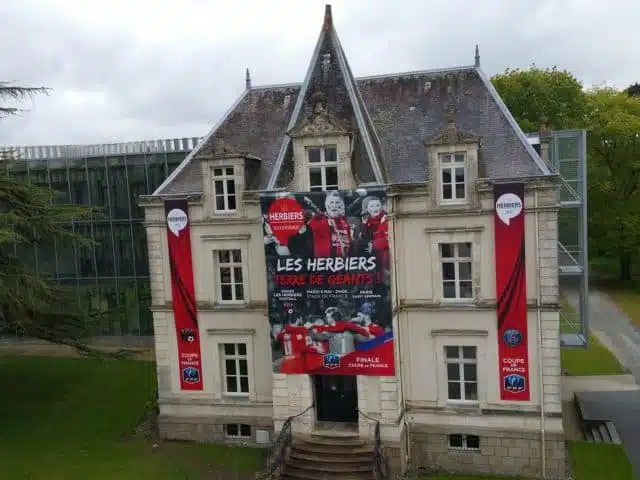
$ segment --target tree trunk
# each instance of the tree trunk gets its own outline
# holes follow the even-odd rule
[[[632,267],[631,256],[627,253],[621,253],[619,259],[619,268],[620,280],[625,281],[630,281],[632,273]]]

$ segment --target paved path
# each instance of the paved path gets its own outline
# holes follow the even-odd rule
[[[629,376],[621,376],[619,385],[614,378],[601,377],[600,381],[590,382],[585,379],[584,392],[580,394],[581,400],[588,411],[589,416],[613,421],[619,434],[630,461],[636,473],[636,477],[640,480],[640,390],[633,390]],[[633,377],[636,383],[640,385],[640,329],[634,326],[626,314],[622,312],[606,294],[594,291],[589,294],[589,325],[591,330],[605,346],[611,350]],[[564,292],[570,305],[577,310],[579,300],[578,295],[571,292]],[[567,385],[564,389],[578,391],[582,388],[578,382],[574,385]]]
[[[640,329],[633,325],[628,316],[619,309],[607,295],[593,290],[589,296],[589,306],[590,310],[589,323],[592,332],[596,334],[599,340],[613,352],[623,365],[634,377],[637,383],[640,384]],[[577,294],[568,290],[565,294],[570,305],[577,310],[579,299]]]

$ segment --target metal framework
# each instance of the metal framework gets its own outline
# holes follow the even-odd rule
[[[560,339],[562,347],[588,347],[589,334],[589,305],[587,211],[587,192],[586,131],[581,130],[552,131],[548,147],[550,168],[560,176],[560,209],[558,213],[558,256],[559,280],[562,307],[560,315],[561,325]],[[539,145],[541,140],[537,134],[528,134],[530,144]]]
[[[15,161],[0,163],[0,168],[6,168],[12,177],[19,178],[57,190],[62,196],[59,202],[101,207],[101,215],[88,221],[70,222],[69,229],[82,233],[96,242],[93,246],[68,247],[56,244],[47,247],[35,245],[32,249],[15,249],[15,253],[29,263],[40,274],[52,276],[61,284],[73,285],[77,289],[79,302],[86,311],[98,320],[99,329],[92,334],[128,337],[138,337],[152,334],[153,324],[150,310],[150,292],[146,237],[143,225],[143,214],[138,204],[139,195],[150,195],[180,163],[198,142],[200,138],[180,138],[113,144],[91,145],[0,147],[0,158],[10,158]],[[18,337],[23,332],[3,331],[0,324],[0,336]]]

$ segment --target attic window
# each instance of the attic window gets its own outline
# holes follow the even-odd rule
[[[465,153],[461,152],[453,154],[439,154],[441,189],[441,197],[444,202],[450,203],[464,202],[466,198],[465,159]]]
[[[309,190],[313,192],[321,191],[334,190],[338,189],[337,151],[335,146],[327,146],[319,148],[308,148],[307,155],[309,179]]]

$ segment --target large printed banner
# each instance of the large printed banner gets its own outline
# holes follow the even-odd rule
[[[501,382],[501,399],[512,401],[530,401],[529,362],[527,340],[527,308],[525,254],[524,184],[495,184],[494,189],[495,211],[494,221],[495,243],[496,281],[499,354],[499,370]]]
[[[166,219],[172,294],[172,301],[176,334],[178,341],[178,355],[181,389],[186,390],[203,390],[200,342],[196,309],[188,210],[187,200],[172,200],[165,202]]]
[[[324,192],[266,194],[261,197],[262,216],[267,270],[270,322],[274,372],[290,374],[327,374],[394,376],[394,336],[392,328],[389,271],[388,217],[386,211],[386,194],[382,188]]]

